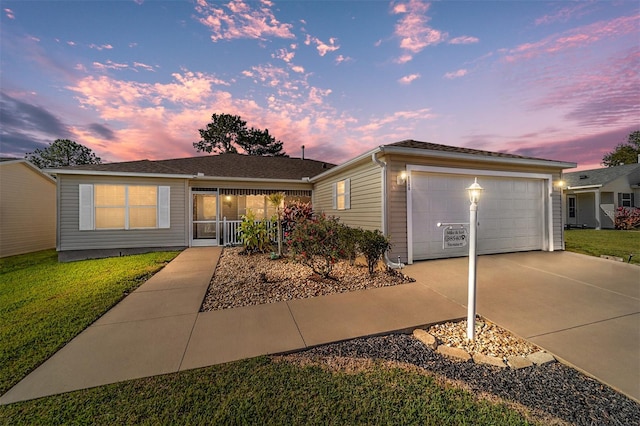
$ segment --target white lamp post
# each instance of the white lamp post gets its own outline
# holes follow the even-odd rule
[[[467,339],[473,341],[475,337],[475,324],[476,302],[476,260],[477,256],[476,252],[477,242],[477,216],[478,200],[483,189],[478,183],[476,177],[474,183],[467,188],[470,200],[470,211],[469,260],[468,283],[468,302],[467,325]]]

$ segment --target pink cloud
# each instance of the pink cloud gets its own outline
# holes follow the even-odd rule
[[[462,77],[468,74],[468,70],[464,69],[460,69],[458,70],[453,72],[449,72],[444,75],[444,78],[449,79],[454,79]]]
[[[405,76],[404,76],[397,81],[401,84],[407,85],[411,83],[421,77],[419,73],[414,73],[416,74],[412,74]]]
[[[330,37],[328,43],[323,42],[319,38],[311,36],[307,34],[306,39],[304,43],[307,45],[315,44],[317,49],[320,56],[325,56],[327,53],[336,51],[336,50],[340,49],[340,46],[336,44],[338,38]]]
[[[101,51],[104,50],[109,50],[113,49],[113,46],[109,44],[107,44],[97,45],[92,43],[92,44],[89,45],[89,48]]]
[[[520,45],[513,49],[509,50],[504,58],[508,62],[513,62],[521,60],[529,60],[545,54],[556,53],[570,49],[580,48],[591,45],[602,40],[620,37],[629,34],[637,33],[640,25],[640,14],[621,17],[608,21],[601,21],[585,26],[569,30],[563,33],[553,35],[534,43],[528,43]]]
[[[467,36],[459,36],[461,37],[456,37],[452,39],[447,43],[451,44],[455,44],[453,45],[462,44],[464,45],[469,44],[474,44],[479,42],[479,40],[477,37]]]
[[[232,0],[228,3],[220,6],[216,3],[210,4],[205,0],[197,0],[195,9],[201,16],[197,20],[211,30],[211,41],[216,42],[221,40],[244,39],[255,39],[264,40],[268,37],[285,38],[296,38],[291,30],[293,26],[277,20],[271,8],[274,4],[267,0],[261,0],[256,3],[246,3],[241,0]]]
[[[437,116],[433,114],[429,108],[420,109],[411,111],[398,111],[380,118],[376,118],[372,119],[366,124],[356,127],[356,130],[363,133],[368,134],[379,131],[385,127],[389,126],[398,128],[396,127],[403,125],[408,121],[433,119]]]
[[[15,19],[15,15],[12,9],[8,8],[4,8],[6,9],[3,9],[7,18],[14,20]]]
[[[570,6],[564,7],[558,10],[551,14],[548,14],[536,19],[534,23],[536,26],[543,25],[548,25],[557,22],[567,22],[575,17],[579,17],[585,15],[584,9],[591,4],[588,2],[580,2]]]
[[[610,128],[637,124],[640,116],[640,105],[637,100],[640,99],[640,47],[635,47],[603,59],[600,63],[578,66],[569,79],[554,79],[555,72],[551,71],[548,75],[542,74],[526,83],[538,88],[539,95],[530,103],[535,110],[545,110],[551,108],[563,108],[564,118],[585,127]]]
[[[431,4],[415,0],[410,0],[406,3],[397,3],[392,6],[392,14],[403,15],[395,25],[395,36],[400,39],[400,45],[401,49],[414,53],[418,53],[428,46],[436,45],[445,41],[448,36],[448,33],[432,28],[428,24],[431,18],[425,15]]]

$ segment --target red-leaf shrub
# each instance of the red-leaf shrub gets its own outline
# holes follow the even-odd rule
[[[338,219],[321,214],[310,219],[306,218],[298,220],[292,230],[289,234],[287,242],[288,246],[290,252],[297,261],[304,264],[309,267],[317,274],[325,278],[329,278],[335,263],[339,260],[345,258],[345,252],[342,242],[341,224],[339,224]]]
[[[640,227],[640,208],[632,207],[618,207],[615,217],[615,229],[629,230],[635,228]]]

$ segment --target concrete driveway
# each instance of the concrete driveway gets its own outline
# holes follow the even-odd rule
[[[640,267],[618,262],[566,252],[527,252],[478,257],[477,278],[477,310],[478,314],[549,351],[562,360],[635,399],[640,401]],[[465,306],[467,302],[468,258],[421,261],[407,267],[405,272],[444,296]]]

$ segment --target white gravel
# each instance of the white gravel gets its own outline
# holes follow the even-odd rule
[[[351,266],[348,262],[340,262],[335,265],[331,275],[333,279],[325,279],[313,274],[309,268],[285,257],[277,260],[271,260],[268,254],[241,255],[242,248],[225,248],[221,256],[202,306],[201,311],[207,311],[278,302],[326,295],[408,283],[414,281],[398,271],[376,271],[373,277],[369,275],[366,265]]]

